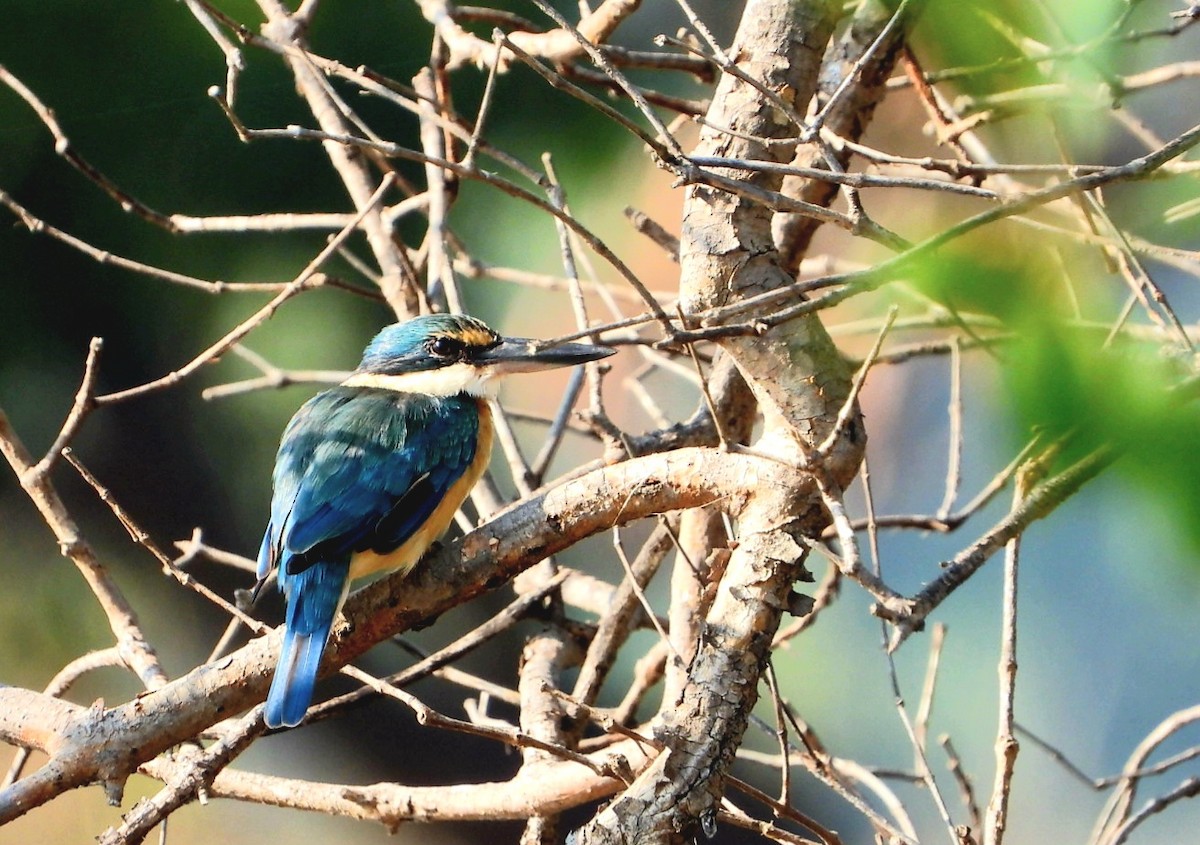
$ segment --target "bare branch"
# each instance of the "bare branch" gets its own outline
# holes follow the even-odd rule
[[[317,271],[355,229],[370,210],[375,208],[392,184],[393,178],[389,173],[382,181],[372,196],[370,205],[364,209],[301,271],[299,275],[269,302],[227,334],[180,368],[160,378],[135,387],[96,397],[96,404],[101,405],[123,401],[157,390],[171,387],[183,380],[206,364],[213,361],[273,315],[280,306],[297,294],[324,284],[325,276]]]
[[[136,612],[83,536],[78,526],[67,510],[47,475],[33,472],[35,466],[32,458],[11,426],[6,415],[0,409],[0,448],[30,498],[57,539],[61,553],[72,560],[89,586],[105,614],[123,661],[136,674],[147,689],[159,689],[168,682],[155,650],[145,637]]]

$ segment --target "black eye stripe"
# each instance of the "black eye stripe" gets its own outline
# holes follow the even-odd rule
[[[458,356],[464,350],[464,345],[462,342],[450,337],[444,336],[439,336],[432,339],[428,345],[429,351],[433,354],[439,357],[449,358]]]

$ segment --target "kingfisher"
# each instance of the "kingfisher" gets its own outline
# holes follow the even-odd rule
[[[388,570],[409,571],[448,527],[454,515],[489,463],[494,428],[489,404],[498,376],[587,363],[614,354],[611,348],[578,342],[546,347],[530,339],[503,337],[479,320],[465,315],[433,314],[384,327],[367,346],[356,370],[340,385],[317,394],[299,409],[284,430],[275,464],[270,518],[258,556],[259,588],[273,569],[287,603],[284,640],[265,707],[264,720],[269,728],[299,725],[308,707],[329,633],[354,579]]]

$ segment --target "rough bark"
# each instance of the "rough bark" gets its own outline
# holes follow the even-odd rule
[[[773,637],[796,578],[802,574],[802,548],[791,532],[814,533],[823,523],[812,482],[801,473],[791,488],[759,488],[743,504],[727,503],[738,524],[738,540],[704,623],[678,702],[666,701],[660,739],[667,747],[620,796],[573,836],[578,845],[618,843],[683,843],[699,828],[711,834],[726,773],[744,733]],[[825,1],[752,0],[747,5],[730,55],[741,69],[779,99],[727,72],[716,92],[696,154],[782,161],[791,160],[795,145],[764,142],[798,137],[795,115],[814,95],[822,58],[836,22],[836,5]],[[807,317],[778,326],[757,338],[733,338],[721,343],[756,396],[765,416],[764,436],[754,447],[794,466],[804,465],[831,430],[850,390],[850,371],[817,318]],[[681,248],[681,299],[687,313],[728,304],[793,282],[781,263],[771,232],[772,212],[744,198],[697,184],[689,189],[685,203]],[[854,476],[865,439],[857,415],[822,467],[808,466],[842,486]],[[757,187],[778,191],[780,177],[760,172],[743,178]],[[794,104],[793,118],[783,111],[779,102]]]
[[[732,75],[725,75],[714,97],[695,155],[788,162],[793,158],[799,130],[796,121],[816,91],[822,58],[834,28],[836,4],[821,0],[788,3],[781,0],[756,0],[747,4],[731,54],[741,70],[793,107],[791,117],[758,88]],[[782,262],[772,232],[773,213],[753,200],[696,184],[686,194],[681,241],[681,299],[688,314],[726,305],[795,282]],[[850,369],[816,317],[810,315],[774,328],[759,337],[726,339],[721,345],[739,367],[762,407],[770,436],[785,438],[794,434],[810,444],[820,443],[849,391]],[[772,173],[729,173],[725,174],[766,190],[779,191],[783,177]],[[830,467],[841,484],[848,483],[857,467],[855,443],[843,458],[831,460]],[[721,131],[725,126],[739,134]]]
[[[863,0],[842,36],[830,44],[824,60],[818,95],[820,103],[826,102],[882,35],[883,40],[858,71],[858,80],[831,111],[823,125],[839,137],[854,141],[862,137],[870,123],[877,105],[886,92],[886,82],[891,75],[904,42],[905,26],[899,26],[884,34],[892,15],[888,5],[880,0]],[[783,265],[794,273],[807,252],[820,223],[816,218],[795,214],[781,213],[773,220],[773,230]],[[788,196],[821,206],[829,206],[838,191],[838,186],[830,181],[790,176],[783,179],[783,192]],[[828,168],[824,153],[813,145],[806,145],[796,151],[792,165],[809,168]],[[850,160],[850,150],[844,146],[829,151],[843,170]]]
[[[323,663],[325,675],[344,665],[379,642],[405,630],[428,624],[442,613],[510,580],[520,571],[590,535],[645,516],[727,500],[737,507],[759,489],[789,490],[795,486],[795,473],[773,462],[706,449],[683,449],[666,454],[650,455],[590,472],[516,505],[421,564],[407,577],[396,575],[370,585],[350,598],[343,612],[347,624],[336,627]],[[256,639],[224,659],[204,665],[154,691],[114,707],[83,708],[40,694],[0,685],[0,741],[47,752],[51,759],[39,770],[0,792],[0,825],[68,790],[98,780],[117,783],[166,749],[200,735],[211,726],[264,699],[279,649],[279,631]]]

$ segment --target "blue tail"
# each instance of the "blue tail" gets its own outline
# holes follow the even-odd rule
[[[311,702],[316,678],[329,629],[327,625],[324,630],[310,634],[297,634],[289,630],[285,635],[283,648],[266,703],[265,722],[268,728],[293,727],[301,722]]]
[[[282,585],[288,596],[286,627],[281,653],[265,706],[264,721],[268,728],[293,727],[301,722],[312,700],[314,687],[326,643],[334,619],[344,597],[349,565],[321,563],[295,575],[287,576],[282,566],[280,572]]]

